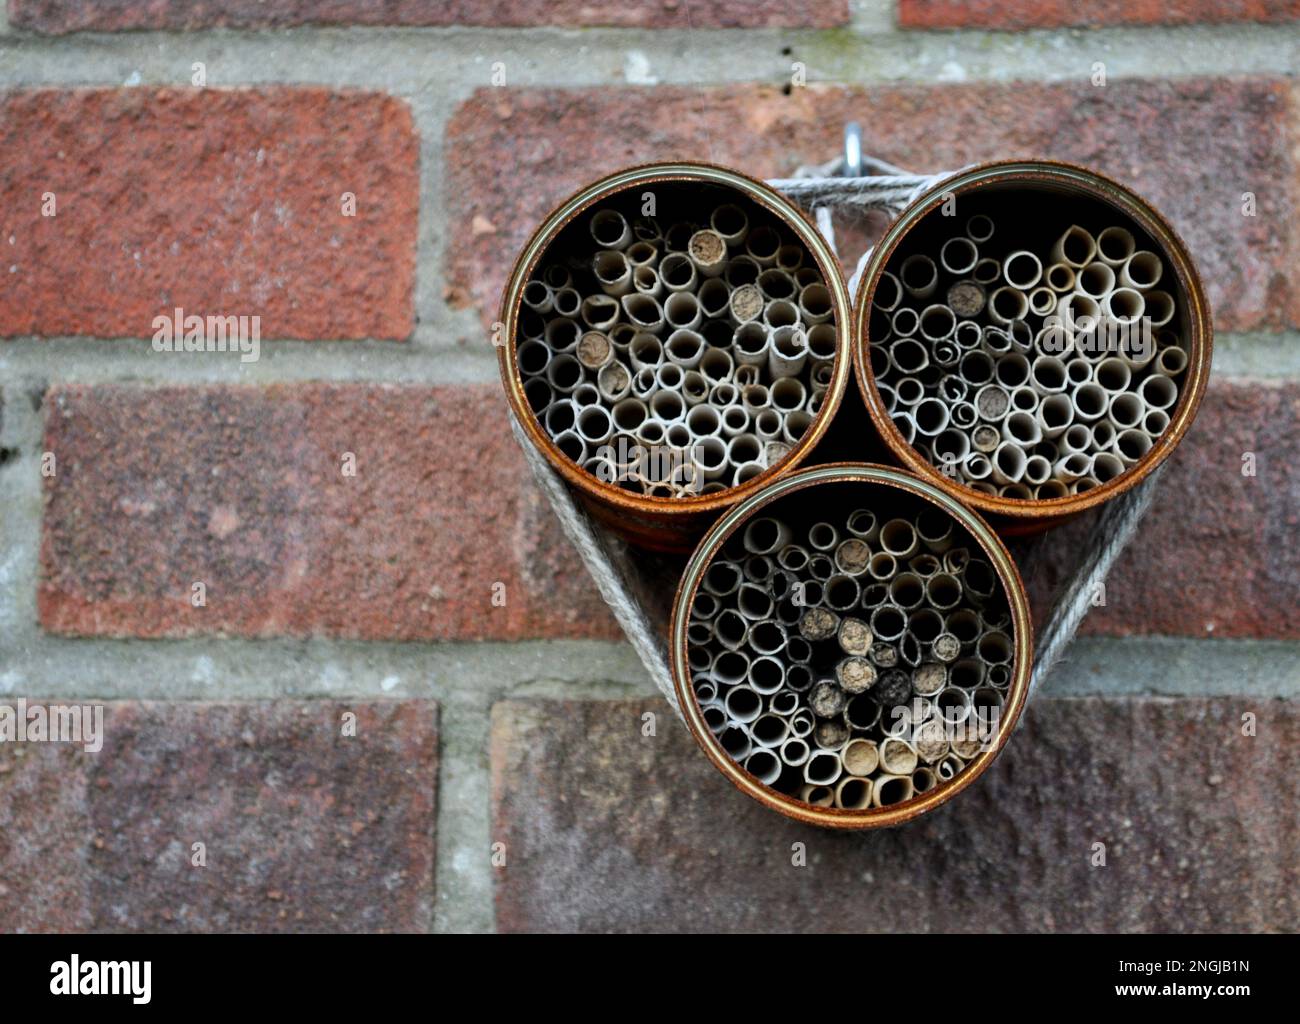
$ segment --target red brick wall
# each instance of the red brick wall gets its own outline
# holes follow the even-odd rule
[[[359,0],[275,0],[236,0],[220,3],[202,0],[9,0],[11,23],[22,28],[52,34],[89,30],[247,28],[303,25],[476,26],[615,26],[645,28],[831,28],[849,23],[848,0],[722,0],[716,3],[693,3],[688,0],[630,0],[617,4],[595,5],[577,0],[398,0],[380,5]],[[1084,4],[1063,0],[898,0],[898,25],[913,28],[982,28],[1011,30],[1073,26],[1247,22],[1283,22],[1300,18],[1300,4],[1293,0],[1097,0]]]
[[[901,26],[919,28],[980,28],[1013,30],[1070,26],[1145,25],[1241,22],[1286,22],[1300,17],[1300,4],[1293,0],[1091,0],[1082,4],[1076,0],[898,0],[898,19]]]
[[[383,94],[313,88],[226,89],[22,90],[0,96],[0,206],[4,236],[15,238],[6,255],[15,266],[0,314],[0,335],[149,337],[154,316],[182,308],[262,315],[263,338],[404,338],[411,332],[418,200],[416,137],[407,103]],[[355,216],[345,215],[345,192],[356,196]],[[45,216],[42,196],[55,198],[55,216]]]
[[[311,24],[417,26],[613,26],[647,28],[687,27],[696,28],[812,27],[826,28],[844,24],[848,18],[848,0],[726,0],[705,4],[679,0],[626,0],[613,4],[594,4],[578,0],[398,0],[381,4],[366,0],[234,0],[225,3],[211,0],[109,0],[10,0],[11,18],[15,25],[43,32],[62,33],[84,30],[191,29],[210,27],[267,27]]]
[[[1300,633],[1300,363],[1287,349],[1300,329],[1300,92],[1278,41],[1300,44],[1300,2],[1254,0],[898,0],[894,6],[815,0],[518,0],[234,0],[8,0],[0,70],[0,697],[110,696],[104,752],[0,749],[0,930],[418,930],[437,926],[560,929],[1296,930],[1295,831],[1298,710],[1293,672]],[[1122,555],[1082,630],[1097,660],[1068,666],[1087,699],[1039,699],[995,770],[946,810],[866,848],[778,820],[728,787],[649,691],[598,593],[534,484],[509,430],[487,335],[511,261],[540,218],[572,190],[621,165],[673,157],[708,159],[771,177],[835,155],[845,121],[861,122],[866,150],[911,169],[935,170],[1010,156],[1061,158],[1098,167],[1148,196],[1183,234],[1201,269],[1226,357],[1133,545]],[[261,316],[261,360],[152,352],[153,319],[176,310]],[[811,879],[882,880],[902,862],[922,865],[839,918]],[[1057,557],[1029,582],[1043,608],[1081,536],[1078,523],[1053,536]],[[212,873],[195,876],[176,853],[198,836],[213,848]],[[818,874],[790,874],[790,843],[805,843]],[[654,66],[634,85],[621,67],[643,48]],[[1110,845],[1113,871],[1084,869],[1095,841]],[[428,62],[389,69],[374,58],[428,51]],[[1098,88],[1088,68],[1114,51],[1116,72]],[[488,85],[491,62],[509,58],[510,87]],[[211,85],[188,85],[192,59],[210,62]],[[341,741],[338,719],[355,713],[362,743]],[[807,60],[808,88],[785,84],[793,60]],[[1238,723],[1258,712],[1262,739],[1246,744]],[[1252,682],[1241,680],[1206,664],[1249,666]],[[1253,376],[1269,350],[1286,358]]]
[[[46,395],[46,444],[64,471],[46,479],[39,610],[42,627],[61,633],[121,636],[324,635],[370,639],[493,639],[616,635],[589,581],[530,482],[505,425],[498,386],[398,388],[300,383],[272,387],[55,387]],[[260,310],[267,338],[406,338],[413,324],[418,147],[405,103],[382,95],[284,87],[258,90],[17,92],[4,98],[4,138],[39,143],[0,147],[3,235],[15,235],[12,301],[0,307],[3,334],[148,336],[152,317],[174,306]],[[671,156],[708,157],[768,175],[788,173],[804,154],[832,152],[841,122],[860,118],[869,150],[908,166],[947,167],[1021,153],[1088,162],[1129,182],[1161,206],[1188,240],[1205,276],[1219,331],[1293,329],[1300,321],[1296,275],[1295,92],[1284,80],[1129,81],[1099,90],[1085,84],[805,89],[788,96],[767,87],[478,91],[456,109],[447,127],[447,300],[490,323],[509,262],[543,211],[590,178],[623,164]],[[1154,557],[1125,554],[1112,587],[1149,613],[1094,615],[1090,632],[1299,637],[1300,578],[1293,547],[1276,542],[1295,526],[1300,474],[1284,451],[1300,430],[1300,384],[1253,385],[1218,379],[1153,514]],[[580,165],[554,159],[555,137],[594,154]],[[37,193],[48,188],[61,196],[58,217],[41,218]],[[1239,181],[1259,195],[1259,216],[1241,216]],[[188,588],[199,579],[209,588],[206,608],[192,608]],[[1242,451],[1259,452],[1259,476],[1239,474]],[[357,217],[342,216],[338,196],[357,195]],[[173,430],[177,415],[218,434]],[[357,455],[357,476],[341,476],[342,453]],[[492,583],[507,585],[506,607],[491,605]]]

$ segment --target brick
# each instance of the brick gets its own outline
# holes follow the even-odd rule
[[[318,635],[374,640],[512,639],[556,636],[614,638],[618,631],[544,498],[536,491],[506,422],[505,403],[498,384],[458,387],[298,384],[266,387],[145,388],[127,385],[60,387],[48,393],[45,448],[56,455],[58,472],[46,482],[37,613],[44,628],[57,633],[152,637],[223,633],[245,636]],[[205,583],[206,606],[191,605],[194,581]],[[356,476],[343,475],[345,452],[355,455]],[[505,607],[493,603],[495,583],[504,583]]]
[[[681,0],[626,0],[620,4],[595,5],[583,0],[399,0],[380,4],[359,0],[240,0],[216,4],[203,0],[151,0],[108,4],[91,0],[10,0],[10,22],[17,27],[48,33],[63,33],[86,30],[233,28],[287,26],[309,24],[445,26],[461,25],[497,27],[558,25],[709,29],[714,28],[791,27],[826,28],[848,24],[848,0],[721,0],[717,4],[689,5]]]
[[[423,701],[365,702],[277,701],[233,704],[126,702],[109,707],[104,751],[95,761],[90,780],[92,841],[89,855],[96,928],[111,931],[426,931],[431,925],[438,746],[436,705]],[[356,715],[356,737],[341,736],[344,712]],[[192,865],[194,842],[205,844],[206,867]]]
[[[1295,541],[1300,532],[1300,475],[1293,457],[1300,434],[1300,385],[1213,380],[1195,423],[1171,459],[1140,532],[1118,558],[1106,582],[1105,606],[1093,608],[1080,631],[1095,635],[1199,635],[1300,639],[1300,554]],[[1039,609],[1070,568],[1093,520],[1090,515],[1052,535],[1049,559],[1030,577]],[[1243,454],[1254,453],[1256,476],[1243,475]]]
[[[1153,932],[1292,931],[1299,925],[1296,806],[1300,707],[1295,701],[1121,699],[1041,699],[1028,713],[1028,722],[985,776],[955,800],[910,825],[868,835],[837,835],[793,823],[742,795],[716,772],[662,702],[510,701],[494,707],[491,742],[495,841],[506,842],[506,865],[496,873],[497,924],[502,931]],[[648,709],[659,714],[656,737],[642,737],[640,715]],[[1258,736],[1242,737],[1240,715],[1247,710],[1258,715]],[[1105,843],[1106,866],[1091,867],[1094,843]],[[805,844],[806,867],[792,865],[792,844]]]
[[[93,922],[86,854],[90,820],[87,798],[87,778],[92,755],[79,746],[46,743],[0,744],[0,933],[29,932],[85,932]],[[13,708],[17,699],[5,696],[2,702]]]
[[[413,328],[413,290],[418,212],[418,146],[409,107],[401,100],[379,93],[272,87],[252,90],[150,88],[28,91],[0,94],[0,238],[5,240],[6,296],[0,307],[0,335],[88,335],[102,337],[153,337],[153,318],[179,307],[194,315],[260,315],[262,338],[406,338]],[[343,216],[343,193],[356,195],[356,217]],[[54,193],[57,216],[42,216],[45,194]]]
[[[1246,22],[1286,22],[1300,17],[1300,4],[1293,0],[1098,0],[1085,4],[1063,0],[898,0],[898,24],[910,28],[982,28],[999,30],[1134,24],[1168,24]]]
[[[448,192],[461,198],[448,234],[448,299],[455,305],[475,305],[488,322],[494,318],[510,263],[542,218],[562,199],[600,174],[637,163],[683,158],[710,159],[768,178],[835,155],[841,148],[840,126],[849,119],[862,122],[865,150],[906,167],[933,171],[996,158],[1042,156],[1081,162],[1117,177],[1154,202],[1175,224],[1196,257],[1221,331],[1300,324],[1295,276],[1296,206],[1288,124],[1293,104],[1287,83],[1268,79],[1152,80],[1112,79],[1104,89],[1083,83],[1018,83],[861,87],[817,86],[784,91],[767,86],[479,90],[459,107],[447,126]],[[1240,196],[1247,190],[1257,195],[1258,217],[1242,217]],[[559,158],[573,151],[586,154],[581,162]]]
[[[438,756],[437,705],[426,700],[360,702],[278,701],[239,704],[112,702],[105,705],[103,748],[92,753],[67,743],[0,744],[0,931],[410,931],[430,928],[433,896]],[[205,844],[206,867],[192,865],[194,842]],[[342,736],[343,713],[356,715],[355,736]]]

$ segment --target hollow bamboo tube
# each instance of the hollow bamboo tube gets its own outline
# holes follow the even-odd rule
[[[838,781],[843,771],[841,756],[838,752],[825,749],[813,750],[803,767],[804,782],[812,785],[829,786]]]
[[[949,753],[950,745],[947,729],[940,718],[932,718],[918,725],[913,735],[913,745],[919,759],[926,764],[935,764]]]
[[[828,786],[805,783],[800,789],[799,796],[802,801],[814,807],[834,807],[834,790]]]
[[[1016,250],[1005,256],[1002,266],[1002,276],[1009,286],[1026,293],[1034,288],[1042,278],[1043,268],[1038,256],[1028,250]]]
[[[874,778],[873,804],[877,807],[885,807],[904,802],[912,798],[914,791],[914,787],[910,776],[882,775]]]
[[[1083,228],[1073,224],[1057,240],[1053,245],[1050,252],[1050,258],[1052,263],[1063,262],[1076,269],[1081,268],[1092,262],[1096,254],[1096,242],[1092,235]]]
[[[946,272],[960,277],[973,271],[979,258],[979,247],[968,237],[954,236],[945,241],[940,249],[940,263]]]
[[[976,214],[967,219],[964,229],[966,236],[978,244],[983,244],[991,239],[995,231],[995,223],[987,214]]]
[[[747,771],[760,782],[766,785],[773,785],[780,776],[782,764],[777,754],[767,748],[761,747],[752,751],[745,760],[744,765]]]
[[[801,372],[807,359],[807,337],[803,330],[796,326],[790,325],[776,328],[771,332],[771,343],[767,350],[767,360],[768,370],[772,377],[777,379],[795,376]]]
[[[936,776],[943,781],[949,780],[956,776],[965,766],[965,762],[954,754],[950,754],[939,762],[935,770]]]
[[[813,738],[818,747],[829,750],[840,751],[850,737],[850,731],[848,727],[841,719],[837,718],[818,720],[813,732]]]
[[[1159,256],[1149,251],[1141,250],[1133,253],[1119,266],[1118,275],[1119,282],[1123,287],[1140,291],[1154,287],[1160,281],[1163,270],[1163,264]]]
[[[914,254],[903,261],[899,270],[899,275],[906,293],[916,299],[926,299],[932,295],[938,283],[938,269],[933,259],[921,254]]]
[[[912,745],[902,738],[890,737],[882,741],[879,748],[880,763],[882,770],[889,774],[898,775],[909,775],[918,765],[918,752]]]
[[[590,235],[601,248],[615,250],[626,249],[633,241],[633,233],[625,218],[617,211],[607,208],[598,211],[593,215],[589,223]]]
[[[872,780],[851,776],[840,779],[835,788],[834,806],[846,810],[860,810],[871,806],[873,791]]]
[[[877,745],[874,741],[864,738],[856,738],[850,740],[844,747],[841,756],[845,771],[854,776],[865,777],[875,772],[879,764],[879,753]]]
[[[1116,226],[1111,226],[1102,230],[1097,236],[1097,255],[1100,260],[1112,268],[1121,266],[1132,256],[1136,248],[1135,240],[1131,232],[1124,228]]]
[[[801,767],[806,763],[811,753],[811,749],[805,739],[791,735],[781,744],[779,755],[783,763],[793,768]]]

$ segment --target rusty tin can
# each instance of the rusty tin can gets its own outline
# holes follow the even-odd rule
[[[518,256],[504,294],[500,316],[503,340],[498,352],[500,373],[512,409],[528,439],[566,481],[593,516],[634,543],[651,550],[686,553],[717,516],[787,474],[805,461],[825,432],[839,406],[851,371],[849,336],[851,309],[846,283],[834,253],[803,211],[766,184],[738,172],[709,164],[681,162],[635,167],[612,174],[580,190],[550,213]],[[675,497],[642,496],[600,479],[563,455],[527,402],[517,355],[519,319],[524,288],[561,231],[586,211],[615,195],[650,191],[666,183],[710,186],[762,208],[783,224],[812,257],[830,294],[836,342],[832,375],[814,420],[785,457],[758,475],[722,492]]]
[[[895,468],[863,463],[833,463],[788,474],[734,507],[714,524],[692,555],[675,596],[670,628],[670,667],[676,695],[688,728],[711,762],[733,785],[767,807],[793,819],[826,828],[851,830],[895,826],[912,820],[946,802],[976,781],[996,758],[1014,730],[1027,698],[1032,664],[1032,626],[1030,608],[1018,570],[1001,539],[981,516],[928,481]],[[887,501],[892,491],[898,499],[938,508],[972,538],[992,567],[1006,600],[1012,644],[1011,671],[996,735],[956,776],[905,802],[889,806],[853,810],[815,806],[760,782],[729,755],[707,724],[694,690],[688,658],[688,628],[694,603],[707,568],[733,535],[775,502],[792,495],[815,490],[817,508],[849,508],[868,493]]]
[[[999,532],[1009,535],[1040,532],[1134,487],[1168,458],[1188,430],[1198,410],[1210,375],[1213,333],[1210,309],[1189,249],[1166,219],[1152,205],[1128,188],[1089,169],[1060,162],[1027,160],[988,163],[956,174],[913,202],[890,226],[869,258],[855,302],[853,356],[858,386],[874,424],[895,458],[907,469],[984,514]],[[1165,429],[1142,457],[1117,476],[1084,492],[1046,499],[1005,497],[979,491],[945,473],[913,448],[888,413],[872,371],[870,355],[872,304],[881,276],[919,228],[942,216],[945,202],[962,211],[963,199],[1005,204],[1008,219],[1015,218],[1016,202],[1028,196],[1058,204],[1064,212],[1084,208],[1104,212],[1122,226],[1135,226],[1154,245],[1168,272],[1160,287],[1171,292],[1181,313],[1179,325],[1188,355],[1185,379]]]

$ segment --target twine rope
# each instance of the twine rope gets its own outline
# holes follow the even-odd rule
[[[646,612],[633,596],[633,589],[621,566],[629,564],[632,555],[625,542],[614,533],[595,523],[577,503],[561,476],[551,467],[540,450],[530,443],[511,406],[509,423],[535,479],[550,502],[566,534],[572,542],[602,596],[657,687],[679,717],[682,713],[676,697],[662,639],[656,636]]]
[[[531,471],[587,569],[657,688],[680,717],[681,713],[662,640],[637,598],[627,571],[636,555],[621,537],[593,521],[578,504],[562,478],[530,442],[511,407],[510,424]],[[1068,578],[1058,592],[1043,628],[1038,632],[1028,696],[1032,698],[1048,674],[1063,657],[1116,558],[1136,532],[1151,503],[1162,470],[1157,470],[1136,486],[1106,504],[1093,527]],[[832,212],[838,208],[896,213],[958,171],[926,175],[912,174],[878,159],[863,156],[862,167],[880,172],[872,177],[840,177],[843,158],[798,170],[793,178],[772,180],[767,183],[810,210],[821,234],[835,252]],[[849,283],[850,294],[855,296],[872,250],[868,249],[858,262]]]
[[[1037,638],[1037,645],[1028,696],[1032,697],[1051,670],[1061,659],[1093,604],[1094,598],[1115,560],[1136,532],[1152,501],[1158,480],[1165,469],[1162,465],[1134,487],[1105,504],[1082,549],[1080,557],[1070,577],[1057,594],[1052,608]]]

